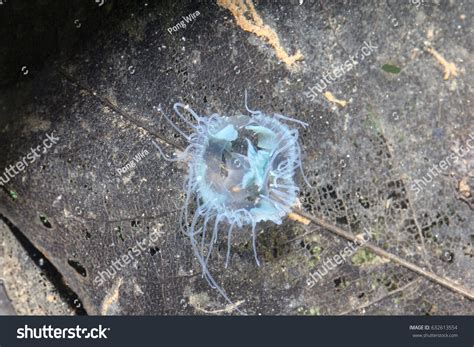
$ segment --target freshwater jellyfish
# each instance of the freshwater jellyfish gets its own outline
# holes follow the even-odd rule
[[[232,303],[225,292],[216,282],[208,270],[208,263],[214,244],[218,241],[220,226],[225,226],[227,238],[226,268],[230,258],[232,233],[250,225],[254,257],[259,266],[256,247],[256,224],[266,220],[280,225],[297,201],[299,189],[294,178],[296,171],[300,169],[304,180],[309,185],[302,168],[301,151],[298,141],[298,130],[287,125],[284,121],[307,126],[304,122],[278,114],[268,116],[259,111],[250,110],[247,106],[247,97],[245,93],[245,107],[249,114],[228,117],[215,114],[208,116],[200,116],[190,108],[180,103],[174,104],[174,110],[179,118],[192,130],[189,134],[183,131],[160,109],[167,122],[189,143],[184,153],[174,158],[168,158],[157,143],[153,142],[163,158],[169,161],[185,160],[188,164],[188,173],[185,183],[185,201],[181,215],[184,234],[188,236],[195,255],[201,265],[203,276],[227,301]],[[182,109],[190,112],[194,121],[190,121],[181,113]],[[193,199],[197,206],[191,215],[189,206]]]

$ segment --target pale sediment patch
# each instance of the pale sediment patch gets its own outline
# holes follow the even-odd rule
[[[281,61],[285,63],[288,68],[293,67],[294,63],[304,59],[303,54],[298,50],[295,54],[290,56],[282,46],[279,38],[277,34],[274,30],[264,23],[261,17],[256,10],[252,1],[253,0],[218,0],[217,3],[220,6],[229,10],[235,18],[237,25],[246,31],[251,32],[265,39],[274,48],[277,58]]]

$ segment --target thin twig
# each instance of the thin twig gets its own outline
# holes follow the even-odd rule
[[[473,291],[454,282],[453,280],[441,277],[434,273],[426,270],[398,256],[388,252],[369,242],[367,242],[361,245],[361,246],[380,256],[390,260],[397,264],[402,266],[431,280],[431,281],[443,286],[471,300],[474,300],[474,295]],[[311,215],[301,210],[295,210],[293,211],[310,220],[314,223],[344,238],[353,242],[356,241],[361,241],[356,236],[349,232],[327,222],[317,217]]]
[[[421,278],[418,278],[414,280],[397,289],[390,292],[386,295],[382,295],[382,296],[375,299],[355,308],[353,308],[344,312],[340,313],[337,314],[339,315],[347,315],[352,312],[357,311],[359,311],[368,307],[372,305],[396,294],[402,292],[408,288],[419,282]]]
[[[209,310],[202,308],[198,305],[197,304],[193,305],[192,303],[192,305],[196,310],[207,314],[211,314],[213,315],[221,313],[231,313],[236,310],[239,306],[245,302],[244,300],[240,300],[235,303],[227,305],[227,306],[222,309],[213,310]]]
[[[100,95],[91,88],[86,85],[69,74],[68,72],[61,68],[57,68],[58,72],[67,80],[77,87],[85,91],[90,95],[98,100],[102,104],[110,108],[118,114],[132,123],[143,130],[159,139],[178,150],[184,152],[184,147],[177,143],[173,141],[168,139],[161,134],[157,133],[150,129],[143,123],[121,109],[110,100],[105,97]]]

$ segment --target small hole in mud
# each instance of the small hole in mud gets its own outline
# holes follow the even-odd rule
[[[49,228],[47,229],[51,229],[52,227],[52,226],[48,219],[45,215],[40,215],[40,220],[44,227]]]
[[[348,225],[349,224],[347,219],[348,218],[344,216],[342,217],[336,217],[336,222],[340,224]]]
[[[272,250],[272,254],[274,258],[277,258],[278,256],[278,250],[277,248],[273,248]]]
[[[161,250],[157,247],[151,247],[149,250],[151,256],[153,256]]]
[[[86,270],[78,261],[72,260],[69,259],[68,262],[69,265],[76,270],[76,272],[80,274],[81,276],[86,277],[87,277],[87,272]]]
[[[121,241],[124,241],[125,239],[123,235],[123,234],[121,226],[115,226],[113,230]]]
[[[339,277],[334,280],[335,287],[338,289],[342,289],[346,287],[347,285],[344,277]]]
[[[398,278],[395,276],[391,277],[393,278],[388,278],[384,277],[377,279],[377,282],[385,286],[389,292],[397,289],[398,287]]]

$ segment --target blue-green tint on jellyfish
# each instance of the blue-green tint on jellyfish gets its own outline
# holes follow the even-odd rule
[[[306,123],[281,115],[268,116],[259,111],[253,111],[246,108],[250,114],[227,117],[214,114],[208,117],[197,115],[192,109],[177,102],[174,106],[175,113],[194,131],[189,135],[181,130],[167,115],[162,113],[172,127],[188,140],[189,145],[183,154],[176,158],[172,159],[166,157],[159,146],[155,144],[162,156],[169,161],[188,160],[188,174],[186,182],[186,196],[182,214],[183,221],[182,225],[188,225],[184,231],[189,237],[195,254],[201,265],[204,277],[230,302],[225,293],[216,283],[210,274],[207,265],[213,246],[217,241],[220,225],[225,223],[227,230],[227,245],[226,268],[230,259],[232,231],[250,225],[252,232],[253,250],[257,264],[259,264],[256,249],[256,224],[262,221],[270,221],[280,225],[284,217],[289,213],[296,202],[299,189],[295,182],[295,174],[299,167],[302,173],[301,152],[298,142],[298,130],[291,128],[281,121],[291,121],[307,127]],[[194,197],[197,207],[193,216],[189,215],[188,205]],[[185,109],[194,117],[196,123],[191,123],[180,112]],[[210,233],[210,242],[205,253],[206,233]],[[196,240],[198,235],[201,241]]]

